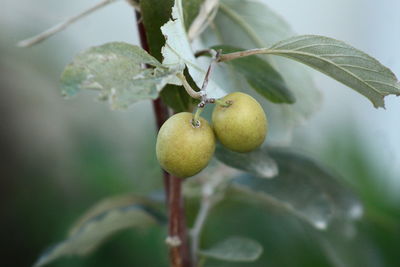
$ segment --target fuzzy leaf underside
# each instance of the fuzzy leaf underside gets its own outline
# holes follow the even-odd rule
[[[123,109],[140,100],[157,98],[161,89],[168,83],[174,79],[179,70],[175,70],[170,68],[166,68],[159,62],[140,47],[120,42],[115,42],[93,47],[79,54],[74,58],[73,62],[67,65],[61,76],[61,81],[62,91],[65,96],[70,97],[75,95],[82,90],[93,90],[98,92],[99,96],[99,100],[108,101],[112,109]],[[146,64],[150,68],[145,68]]]

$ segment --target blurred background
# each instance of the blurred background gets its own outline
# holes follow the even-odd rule
[[[155,129],[150,101],[138,103],[127,111],[110,112],[107,105],[93,101],[94,95],[85,93],[69,101],[62,99],[58,86],[58,79],[64,67],[76,53],[91,46],[113,41],[122,41],[138,44],[134,12],[124,1],[117,2],[82,20],[45,42],[28,49],[17,48],[15,44],[20,40],[37,33],[93,4],[92,0],[62,2],[53,0],[31,1],[2,0],[0,15],[0,151],[1,155],[0,204],[1,225],[0,236],[1,266],[30,266],[46,247],[64,238],[68,228],[80,214],[103,197],[132,191],[144,194],[161,187],[160,172],[154,155]],[[333,230],[320,234],[286,215],[272,210],[268,216],[259,208],[234,202],[221,205],[205,230],[204,244],[220,239],[228,232],[252,236],[264,245],[265,251],[262,258],[251,266],[400,266],[400,260],[397,256],[400,240],[400,98],[386,97],[386,109],[374,109],[367,99],[333,80],[315,72],[315,80],[323,95],[324,101],[319,112],[295,131],[293,146],[318,159],[337,172],[361,198],[365,206],[365,217],[357,224],[358,234],[351,242],[336,239]],[[400,2],[395,0],[349,0],[323,1],[267,0],[269,6],[285,17],[298,34],[321,34],[342,40],[368,53],[400,75],[400,15]],[[165,266],[166,252],[163,248],[164,233],[159,228],[142,232],[125,231],[115,236],[94,253],[84,258],[71,257],[57,261],[50,266]],[[250,227],[241,227],[244,222],[236,218],[238,205]],[[209,266],[242,266],[238,265],[211,262]]]

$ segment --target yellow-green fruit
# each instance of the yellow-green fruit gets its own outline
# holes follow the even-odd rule
[[[228,106],[216,105],[212,115],[212,120],[214,131],[216,136],[223,145],[231,150],[238,152],[248,152],[253,150],[260,146],[264,142],[267,132],[268,124],[266,115],[260,104],[251,96],[240,92],[236,92],[227,95],[220,100],[225,103],[229,103]]]
[[[183,112],[174,115],[167,120],[161,127],[157,138],[156,151],[157,159],[164,170],[173,175],[182,178],[192,176],[196,174],[206,167],[211,159],[215,149],[215,137],[212,129],[207,121],[201,117],[199,118],[200,124],[196,127],[192,125],[193,113]]]

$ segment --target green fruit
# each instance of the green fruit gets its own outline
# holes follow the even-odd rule
[[[240,92],[236,92],[227,95],[220,101],[227,104],[226,106],[218,105],[215,106],[212,116],[212,120],[214,131],[216,136],[223,145],[229,149],[238,152],[248,152],[253,150],[260,146],[264,142],[267,132],[268,124],[266,115],[260,104],[251,96]]]
[[[161,127],[157,138],[156,151],[157,159],[164,170],[175,176],[182,178],[192,176],[196,174],[206,167],[211,159],[215,149],[215,137],[212,129],[206,120],[200,117],[199,119],[200,123],[197,127],[192,124],[193,114],[187,112],[183,112],[174,115],[167,120]]]

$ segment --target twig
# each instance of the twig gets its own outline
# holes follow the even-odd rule
[[[181,81],[183,86],[189,95],[193,98],[197,99],[201,99],[202,97],[201,93],[194,90],[187,81],[184,75],[185,74],[179,73],[178,72],[177,76]]]
[[[201,7],[198,15],[194,20],[190,26],[188,33],[188,37],[189,41],[193,40],[201,34],[213,20],[218,10],[219,0],[205,0]]]
[[[113,2],[118,1],[116,0],[104,0],[100,2],[87,9],[80,13],[76,15],[71,17],[60,23],[39,34],[27,39],[21,41],[17,43],[17,46],[22,47],[29,47],[39,43],[47,39],[53,35],[63,30],[69,26],[70,25],[82,18],[107,5],[112,3]]]
[[[225,54],[221,54],[217,60],[219,62],[223,62],[232,60],[237,59],[243,57],[260,54],[272,54],[277,51],[276,50],[265,48],[256,48],[258,49],[253,49],[242,51]]]
[[[219,201],[223,199],[223,194],[215,192],[217,187],[221,186],[224,181],[224,175],[214,177],[210,180],[206,181],[203,185],[202,190],[202,199],[200,204],[200,208],[198,213],[193,227],[191,231],[191,251],[193,262],[197,263],[197,254],[199,250],[199,244],[201,233],[206,221],[210,211]]]
[[[192,257],[194,262],[197,262],[197,253],[199,249],[199,241],[200,235],[206,220],[211,209],[213,205],[210,200],[209,198],[202,200],[199,212],[198,212],[195,223],[191,231],[191,237],[192,235],[191,244],[191,251]]]
[[[213,59],[208,68],[204,79],[203,84],[201,88],[201,92],[203,92],[203,96],[205,94],[205,90],[208,84],[209,78],[211,74],[212,70],[213,64],[217,62],[219,58],[221,51],[216,51],[216,53],[213,57]],[[211,50],[211,52],[215,52],[215,50]]]
[[[170,247],[170,251],[171,267],[187,267],[191,266],[191,260],[189,256],[189,251],[187,242],[188,238],[186,228],[186,222],[184,212],[182,193],[182,179],[171,175],[170,179],[169,194],[169,228],[167,240],[166,239],[167,243]]]

